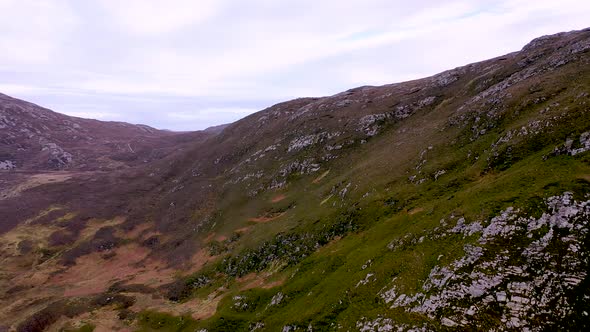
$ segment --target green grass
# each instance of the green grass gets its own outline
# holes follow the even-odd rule
[[[427,239],[444,219],[452,223],[450,216],[464,217],[469,221],[489,219],[508,207],[519,208],[522,215],[538,217],[544,210],[544,199],[570,190],[577,199],[586,198],[590,191],[590,153],[574,156],[552,156],[554,147],[589,130],[590,116],[583,106],[572,101],[577,90],[559,88],[568,77],[558,76],[559,81],[537,78],[544,94],[551,96],[546,102],[532,103],[539,93],[518,85],[512,88],[512,97],[507,103],[507,110],[483,136],[473,139],[470,127],[448,127],[448,119],[464,99],[459,96],[430,112],[419,113],[398,124],[392,124],[387,131],[363,145],[358,145],[330,164],[330,173],[318,184],[311,182],[326,169],[311,175],[293,175],[287,188],[251,199],[235,192],[227,193],[220,224],[214,231],[229,235],[237,228],[251,226],[250,230],[222,251],[225,258],[207,268],[217,272],[215,285],[188,292],[187,297],[203,297],[221,285],[227,290],[214,317],[199,321],[152,312],[143,312],[139,320],[143,331],[183,331],[206,328],[210,331],[245,330],[257,322],[264,322],[266,331],[277,331],[287,324],[306,328],[310,324],[318,331],[334,330],[336,326],[355,331],[355,324],[362,317],[394,317],[396,322],[420,326],[425,323],[440,327],[438,322],[421,315],[390,308],[377,294],[395,285],[402,293],[416,293],[435,265],[447,265],[463,255],[464,246],[475,239],[454,235],[434,240]],[[273,269],[274,275],[288,278],[283,285],[270,289],[239,290],[234,278],[253,272],[268,272]],[[551,126],[535,134],[517,137],[492,149],[492,145],[510,130],[519,130],[534,120],[542,122],[553,121]],[[261,224],[248,223],[246,219],[277,210],[286,211],[285,215],[272,222]],[[248,310],[235,309],[232,296],[244,296],[248,302]],[[482,316],[490,328],[498,323],[497,312],[491,311]],[[280,291],[286,297],[279,306],[270,306],[271,298]],[[413,184],[407,178],[416,174],[428,180],[422,184]],[[388,243],[404,239],[405,244],[394,250],[388,249]],[[419,174],[415,167],[421,162],[420,153],[426,150],[426,161]],[[490,245],[490,255],[513,243]],[[269,201],[280,192],[288,198],[277,204]],[[349,183],[351,188],[343,200],[337,193]],[[369,273],[373,274],[370,283],[356,286]],[[447,172],[435,181],[432,174],[443,169]],[[335,194],[325,205],[319,203],[331,194]],[[578,82],[581,86],[590,86],[590,82],[586,79]],[[556,102],[561,106],[540,112]],[[409,240],[424,237],[423,241],[409,244]],[[415,130],[400,131],[401,126]],[[521,245],[531,241],[523,237]]]
[[[78,328],[72,329],[66,329],[62,331],[64,332],[92,332],[95,330],[95,326],[92,324],[84,324]]]
[[[196,322],[189,317],[176,317],[166,314],[149,311],[145,311],[140,314],[138,318],[138,323],[140,327],[139,331],[145,332],[156,331],[174,332],[187,331],[193,331],[196,327]]]
[[[292,276],[285,285],[273,290],[253,290],[228,294],[220,304],[216,315],[205,322],[191,322],[187,319],[171,318],[161,320],[165,331],[169,331],[168,326],[181,326],[176,331],[186,330],[183,324],[208,328],[212,331],[227,329],[247,329],[250,323],[264,320],[267,330],[276,330],[288,323],[303,327],[311,324],[321,330],[334,324],[353,329],[355,322],[363,316],[376,316],[385,312],[396,317],[396,322],[418,324],[430,321],[425,317],[400,310],[390,310],[376,294],[385,287],[390,286],[393,278],[398,289],[408,293],[414,293],[434,265],[449,263],[463,254],[463,245],[470,240],[457,235],[435,241],[427,240],[418,244],[406,246],[394,251],[387,250],[387,243],[411,233],[417,239],[439,225],[439,220],[453,214],[465,217],[469,220],[488,218],[509,206],[519,207],[533,214],[543,208],[539,205],[543,198],[568,191],[583,195],[590,193],[590,184],[580,178],[590,173],[590,166],[585,160],[586,156],[574,157],[559,156],[543,161],[542,155],[549,150],[533,154],[517,163],[504,172],[485,174],[476,181],[464,182],[457,188],[448,189],[448,184],[453,181],[450,174],[447,180],[430,184],[412,203],[412,207],[420,207],[423,211],[410,215],[404,211],[393,213],[379,200],[360,204],[357,219],[366,225],[359,231],[353,231],[341,239],[327,244],[299,263],[290,266],[280,273]],[[231,297],[238,293],[253,301],[251,310],[239,311],[233,310]],[[268,306],[273,295],[280,291],[285,294],[286,302],[276,308]],[[375,281],[356,287],[357,282],[365,278],[368,272],[375,274]],[[398,188],[396,197],[403,197],[402,193],[418,195],[409,188]],[[149,328],[156,329],[155,320],[151,318]],[[360,268],[370,260],[371,264],[364,270]],[[439,253],[444,256],[437,260]],[[447,199],[451,193],[455,197]]]

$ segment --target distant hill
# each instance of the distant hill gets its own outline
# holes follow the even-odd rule
[[[147,162],[164,157],[184,143],[201,139],[218,131],[186,133],[181,134],[159,130],[143,125],[136,125],[120,122],[108,122],[78,118],[57,113],[31,103],[0,94],[0,169],[33,170],[99,170],[122,168]]]
[[[588,330],[590,323],[590,125],[590,29],[539,37],[517,52],[453,69],[427,78],[389,85],[357,87],[333,96],[296,99],[272,106],[229,125],[192,133],[176,134],[142,126],[72,118],[3,95],[0,99],[0,166],[29,172],[0,171],[0,330],[35,331],[49,330],[230,331],[427,331]]]

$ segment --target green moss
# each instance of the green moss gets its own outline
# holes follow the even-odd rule
[[[138,332],[158,331],[169,332],[194,331],[198,323],[188,316],[182,316],[178,317],[163,313],[151,311],[144,311],[139,314],[138,323],[140,327]]]
[[[63,332],[92,332],[96,329],[95,325],[91,324],[84,324],[78,328],[70,329],[64,329]]]

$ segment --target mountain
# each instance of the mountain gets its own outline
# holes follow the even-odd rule
[[[3,113],[27,123],[28,135],[21,134],[15,120],[1,122],[14,138],[2,146],[5,162],[29,172],[0,172],[0,257],[1,261],[0,329],[23,331],[62,330],[219,331],[277,331],[586,330],[590,322],[590,277],[590,29],[537,38],[518,52],[453,69],[425,79],[376,87],[366,85],[330,97],[297,99],[275,105],[222,128],[196,133],[173,134],[137,126],[70,118],[3,96]],[[42,141],[53,143],[74,156],[66,168],[44,160]],[[118,158],[117,154],[141,150],[148,151],[135,158]],[[75,144],[65,138],[84,134],[86,138]],[[27,153],[17,154],[29,142]],[[150,151],[165,151],[153,158]]]
[[[133,125],[121,122],[105,122],[66,116],[24,101],[0,94],[0,169],[33,170],[109,170],[136,165],[164,157],[184,144],[207,137],[207,131],[181,134],[159,130],[143,125]],[[208,133],[216,133],[215,129]]]

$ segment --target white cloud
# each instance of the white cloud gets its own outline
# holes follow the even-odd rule
[[[169,0],[165,1],[157,0],[100,0],[100,4],[122,29],[122,33],[132,33],[150,36],[170,33],[176,30],[196,25],[210,18],[219,10],[222,5],[222,1],[210,0]]]
[[[106,103],[103,108],[91,111],[97,114],[115,114],[130,121],[148,121],[157,127],[161,122],[170,128],[183,127],[207,113],[221,122],[228,118],[222,109],[244,108],[243,114],[266,107],[268,103],[292,97],[330,94],[359,85],[389,83],[431,75],[444,70],[517,50],[532,38],[545,34],[586,27],[590,11],[590,2],[575,0],[550,1],[510,0],[497,1],[475,0],[456,0],[448,2],[425,0],[411,2],[390,0],[343,1],[287,0],[282,1],[260,0],[243,1],[233,0],[175,0],[171,1],[141,0],[48,1],[0,0],[0,84],[0,92],[37,97],[36,102],[48,101],[55,110],[69,109],[66,104],[91,104],[100,106],[99,99]],[[137,116],[139,109],[150,108],[150,117]],[[199,104],[170,104],[179,98]],[[180,116],[164,114],[175,110]]]
[[[183,120],[201,120],[205,119],[209,120],[213,120],[221,115],[227,118],[233,118],[236,120],[257,111],[257,109],[241,108],[210,108],[198,109],[193,111],[189,110],[186,110],[182,112],[174,111],[167,113],[167,116],[174,119]]]
[[[113,121],[111,120],[118,120],[121,118],[120,114],[108,112],[101,111],[101,107],[97,105],[65,105],[61,112],[64,114],[76,117],[93,119]]]
[[[0,0],[0,51],[0,68],[13,68],[17,66],[26,66],[39,65],[50,66],[52,61],[59,56],[60,47],[68,36],[76,27],[79,22],[77,16],[66,1],[33,0]]]
[[[28,95],[36,93],[40,94],[41,93],[47,91],[44,89],[29,85],[13,84],[0,84],[0,91],[5,94],[14,95]]]

